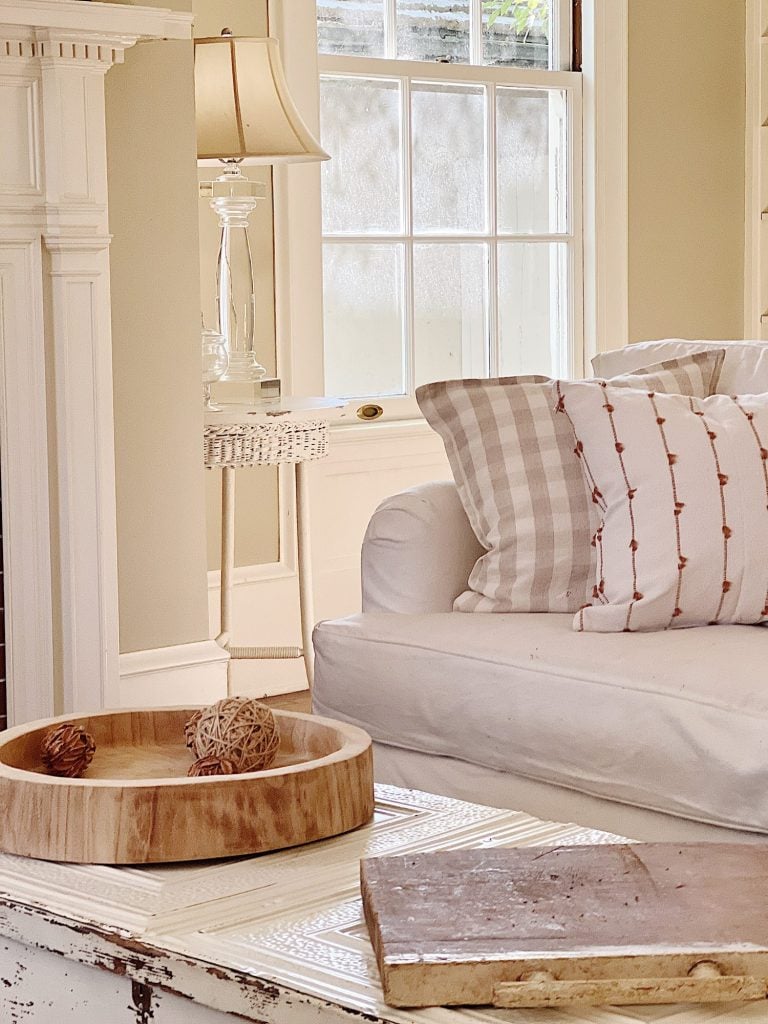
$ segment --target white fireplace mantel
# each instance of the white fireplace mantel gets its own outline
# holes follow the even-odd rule
[[[118,702],[117,572],[109,278],[104,77],[111,66],[123,60],[123,51],[141,39],[188,39],[191,35],[191,14],[84,0],[0,0],[0,452],[5,566],[7,667],[11,724],[61,712],[84,711]]]
[[[61,30],[83,37],[102,33],[124,35],[128,47],[141,38],[190,39],[191,14],[169,10],[109,3],[89,2],[85,0],[0,0],[0,25],[7,27],[14,26],[34,30]]]

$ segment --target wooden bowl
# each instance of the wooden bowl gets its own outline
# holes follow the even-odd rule
[[[184,743],[184,725],[196,708],[168,708],[115,711],[34,721],[0,734],[0,850],[13,854],[78,863],[133,864],[231,857],[295,846],[351,830],[371,820],[374,807],[371,740],[363,730],[337,721],[303,714],[275,711],[281,738],[278,760],[270,770],[227,776],[187,778],[186,771],[194,759]],[[96,753],[89,768],[80,780],[45,775],[40,755],[42,737],[51,726],[68,720],[80,724],[95,737]]]

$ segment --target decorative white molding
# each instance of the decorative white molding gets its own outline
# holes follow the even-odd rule
[[[119,658],[120,683],[117,707],[146,707],[212,703],[227,695],[227,664],[230,656],[213,640],[121,654]]]
[[[4,145],[0,154],[0,196],[21,196],[27,204],[32,199],[41,195],[42,188],[40,162],[39,99],[39,81],[34,75],[5,75],[0,75],[0,96],[2,104],[10,108],[9,112],[21,130],[16,132],[15,146]]]
[[[584,277],[585,364],[596,352],[624,346],[629,340],[628,305],[628,79],[628,0],[583,0],[583,10],[584,200]]]
[[[115,704],[119,698],[116,540],[104,76],[113,62],[121,60],[124,49],[142,38],[190,38],[191,15],[127,5],[64,0],[0,0],[0,257],[0,390],[4,398],[0,415],[8,620],[10,721],[15,724],[59,711],[88,711]]]
[[[121,35],[128,46],[143,38],[190,39],[193,17],[190,13],[121,4],[86,2],[79,0],[0,0],[0,30],[12,26],[24,29],[52,29],[75,34],[82,40],[105,34],[109,36]]]
[[[50,38],[40,38],[38,33],[34,38],[18,38],[5,26],[5,33],[0,39],[0,57],[31,59],[34,58],[64,60],[85,65],[92,62],[104,63],[108,67],[115,63],[122,63],[124,58],[124,49],[131,43],[124,37],[116,37],[106,41],[102,35],[97,36],[95,42],[89,43],[66,38],[65,33],[56,33]]]

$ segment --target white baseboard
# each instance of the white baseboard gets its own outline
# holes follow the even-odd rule
[[[120,670],[119,707],[154,707],[212,703],[227,695],[227,664],[230,656],[213,640],[120,654]]]

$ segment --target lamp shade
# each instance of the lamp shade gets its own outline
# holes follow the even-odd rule
[[[289,94],[280,58],[277,39],[223,36],[195,39],[195,81],[197,149],[199,159],[245,159],[262,163],[329,159],[304,123]]]

